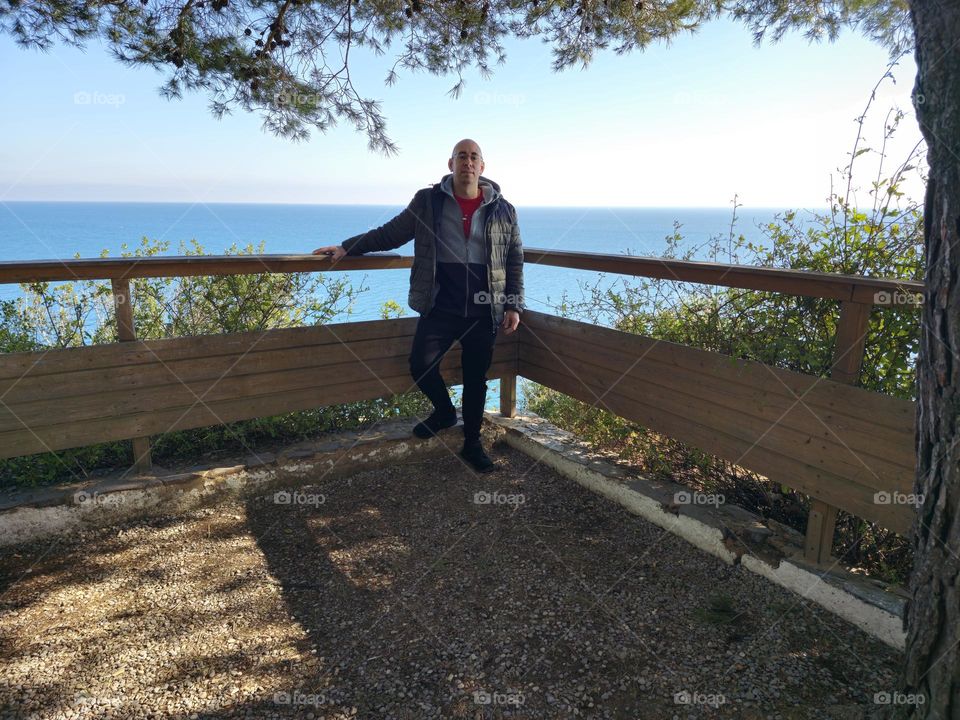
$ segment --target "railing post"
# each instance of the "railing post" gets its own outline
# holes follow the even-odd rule
[[[115,279],[111,281],[112,287],[115,311],[117,320],[118,338],[119,342],[128,342],[136,340],[136,335],[133,317],[129,279]],[[149,437],[137,437],[132,439],[134,459],[134,468],[139,474],[151,470],[152,464]]]
[[[839,318],[831,374],[831,379],[845,384],[856,385],[859,379],[872,304],[850,301],[843,301]],[[805,547],[805,559],[814,564],[819,564],[829,562],[837,516],[837,508],[817,499],[812,499],[808,517]]]
[[[831,554],[833,539],[837,516],[837,508],[812,497],[810,510],[808,515],[804,556],[806,561],[815,564],[828,563]]]
[[[831,380],[853,385],[858,384],[872,304],[849,301],[842,302],[834,351],[834,358],[831,370]]]
[[[506,375],[500,379],[500,412],[501,416],[511,418],[516,416],[516,397],[517,375]]]

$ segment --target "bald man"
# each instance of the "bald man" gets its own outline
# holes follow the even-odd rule
[[[439,183],[417,192],[405,210],[382,226],[344,241],[341,245],[321,247],[312,252],[331,256],[336,261],[344,256],[394,249],[414,239],[414,254],[408,302],[411,308],[420,314],[409,360],[411,374],[419,387],[434,405],[434,413],[414,427],[414,435],[427,439],[440,430],[456,424],[457,416],[438,365],[456,339],[462,346],[463,392],[462,408],[464,444],[460,454],[477,472],[489,472],[497,468],[482,447],[480,436],[486,393],[486,379],[498,330],[510,335],[518,328],[523,310],[523,253],[515,208],[501,196],[499,184],[483,176],[485,165],[479,144],[466,138],[455,145],[447,164],[449,172]]]

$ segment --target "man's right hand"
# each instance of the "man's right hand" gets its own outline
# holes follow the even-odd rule
[[[317,255],[325,255],[330,256],[333,261],[337,261],[347,255],[346,249],[339,245],[330,246],[322,247],[313,250],[312,254]]]

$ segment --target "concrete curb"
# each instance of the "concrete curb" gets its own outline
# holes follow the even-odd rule
[[[342,477],[385,463],[419,462],[434,457],[446,457],[449,448],[456,452],[462,447],[462,423],[442,431],[437,439],[421,440],[410,435],[416,420],[405,419],[380,422],[373,431],[346,432],[294,445],[274,454],[266,453],[216,466],[194,467],[182,472],[171,472],[158,468],[150,475],[131,476],[123,473],[92,482],[9,493],[0,498],[0,547],[47,538],[58,534],[119,523],[133,518],[170,515],[213,504],[221,497],[228,495],[256,496],[281,488],[315,484],[320,480]],[[484,423],[483,434],[486,443],[496,442],[505,431],[490,423]]]

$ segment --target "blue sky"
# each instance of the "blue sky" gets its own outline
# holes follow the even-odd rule
[[[585,70],[551,71],[549,47],[536,40],[507,43],[508,60],[488,81],[470,72],[462,96],[454,101],[445,94],[455,79],[403,72],[392,88],[382,83],[393,57],[357,56],[351,75],[363,95],[382,100],[390,135],[402,151],[390,159],[368,151],[365,136],[344,125],[299,144],[264,133],[259,117],[239,111],[218,122],[208,111],[206,96],[193,94],[180,101],[165,101],[155,92],[162,78],[152,70],[122,67],[95,44],[83,52],[63,46],[46,53],[22,50],[7,37],[0,38],[1,91],[5,101],[0,112],[0,200],[68,200],[399,204],[444,173],[451,145],[462,136],[474,137],[483,146],[488,176],[500,182],[508,199],[521,206],[554,205],[664,207],[726,207],[735,193],[749,207],[822,207],[856,136],[856,120],[888,62],[885,50],[848,31],[834,44],[809,45],[799,34],[756,48],[744,26],[721,20],[670,44],[625,56],[604,52]],[[866,128],[868,144],[879,144],[887,109],[896,104],[909,114],[890,150],[891,162],[900,160],[919,138],[909,99],[916,68],[909,57],[895,71],[896,83],[884,83]],[[860,161],[862,185],[867,186],[873,171],[868,154]],[[919,198],[918,179],[906,188]]]

